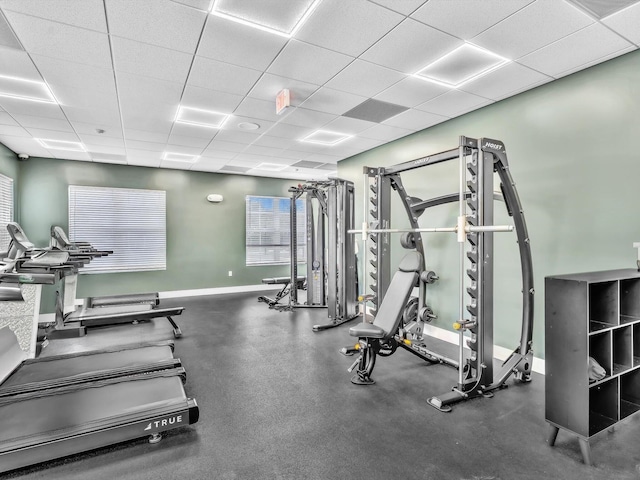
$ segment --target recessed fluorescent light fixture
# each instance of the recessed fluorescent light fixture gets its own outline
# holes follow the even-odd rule
[[[181,162],[194,163],[199,159],[199,155],[194,155],[184,154],[172,152],[164,152],[162,156],[162,160],[171,161]]]
[[[335,145],[353,136],[337,132],[330,131],[324,130],[317,130],[299,141],[305,142],[326,145]]]
[[[0,75],[0,96],[22,100],[56,104],[58,103],[46,83],[39,81],[25,79],[16,77]]]
[[[289,166],[287,165],[271,163],[262,163],[253,168],[253,170],[274,171],[281,171],[287,168]]]
[[[509,60],[505,58],[487,50],[468,43],[466,43],[457,48],[418,71],[414,76],[421,79],[451,88],[457,88],[494,70],[509,62]]]
[[[44,139],[36,138],[35,140],[42,146],[47,149],[57,150],[78,151],[83,152],[87,151],[85,147],[81,142],[67,141],[58,140],[52,139]]]
[[[211,14],[238,23],[287,38],[293,37],[315,9],[321,0],[298,0],[294,2],[265,2],[261,1],[239,2],[235,0],[214,0],[211,9]]]
[[[221,128],[230,116],[229,114],[213,111],[190,107],[180,106],[179,107],[176,115],[175,122],[209,128],[217,129]]]

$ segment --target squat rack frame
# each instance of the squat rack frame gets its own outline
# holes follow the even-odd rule
[[[529,381],[531,374],[534,295],[532,259],[529,238],[523,211],[509,167],[504,145],[501,141],[487,138],[476,139],[460,136],[458,148],[405,162],[392,167],[364,168],[365,191],[364,196],[365,210],[370,216],[363,223],[365,251],[371,254],[369,263],[375,270],[368,275],[374,282],[370,286],[374,311],[383,299],[390,281],[390,243],[391,191],[396,191],[408,216],[412,228],[404,230],[413,234],[412,245],[426,259],[421,233],[429,231],[456,231],[460,245],[460,319],[453,325],[460,333],[458,362],[428,351],[422,342],[400,341],[400,346],[430,362],[446,363],[458,368],[458,382],[451,391],[428,399],[429,404],[443,411],[450,411],[453,403],[482,395],[490,396],[492,391],[502,386],[513,373],[516,379],[525,382]],[[495,374],[493,366],[494,267],[493,262],[494,250],[493,233],[498,228],[492,226],[494,217],[494,172],[498,173],[502,194],[508,213],[513,219],[519,248],[522,282],[522,325],[519,345]],[[399,174],[415,169],[456,159],[460,162],[460,192],[423,201],[407,194]],[[418,219],[426,208],[459,201],[460,213],[455,229],[420,229]],[[405,329],[421,341],[425,319],[419,315]],[[420,282],[418,313],[425,307],[427,282]],[[471,334],[466,343],[472,353],[464,362],[464,350],[465,330]],[[363,275],[363,291],[367,292],[367,271]],[[465,289],[465,275],[470,278],[471,286]],[[464,319],[465,310],[471,315],[470,319]],[[373,242],[371,248],[367,249],[367,241]],[[471,264],[465,267],[465,257]],[[465,306],[467,295],[471,301]]]

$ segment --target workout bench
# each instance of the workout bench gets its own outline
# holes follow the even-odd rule
[[[383,300],[379,307],[373,323],[364,322],[350,328],[349,332],[351,336],[358,337],[358,342],[355,347],[342,349],[342,353],[348,355],[359,352],[359,356],[348,370],[350,372],[357,367],[356,374],[351,378],[351,382],[358,385],[369,385],[376,382],[370,377],[374,367],[377,354],[382,351],[389,355],[397,349],[397,342],[395,337],[402,321],[404,311],[410,296],[420,277],[423,262],[421,253],[413,251],[404,256],[400,263],[398,271],[393,276]]]

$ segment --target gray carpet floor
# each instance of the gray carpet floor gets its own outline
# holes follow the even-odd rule
[[[10,472],[6,478],[84,479],[192,479],[285,480],[358,478],[369,479],[500,480],[521,479],[640,479],[640,418],[633,415],[611,433],[607,432],[592,441],[593,468],[582,464],[578,441],[562,430],[553,449],[546,444],[547,426],[544,417],[544,377],[535,374],[530,385],[513,382],[490,399],[481,398],[455,405],[452,413],[442,413],[426,404],[426,398],[449,391],[456,381],[456,370],[443,365],[430,365],[402,350],[387,358],[379,358],[373,376],[377,383],[372,386],[354,386],[346,369],[354,361],[339,354],[339,349],[353,342],[346,325],[314,334],[312,325],[326,321],[326,310],[303,309],[292,312],[276,312],[257,302],[255,293],[164,300],[163,305],[183,305],[187,309],[177,319],[185,335],[176,341],[175,355],[181,359],[187,371],[186,392],[200,405],[200,422],[169,432],[158,445],[141,439]],[[42,356],[99,348],[111,345],[172,338],[168,321],[160,319],[147,323],[91,329],[85,338],[52,341]],[[451,346],[433,341],[433,349],[452,356],[456,353]],[[54,410],[42,414],[56,415]]]

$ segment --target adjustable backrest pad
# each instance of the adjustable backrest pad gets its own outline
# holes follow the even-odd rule
[[[422,268],[422,257],[420,253],[414,251],[407,254],[400,262],[399,269],[394,275],[390,283],[383,300],[377,311],[373,324],[380,327],[385,331],[385,335],[384,340],[390,338],[397,330],[403,315],[404,309],[413,290]]]

